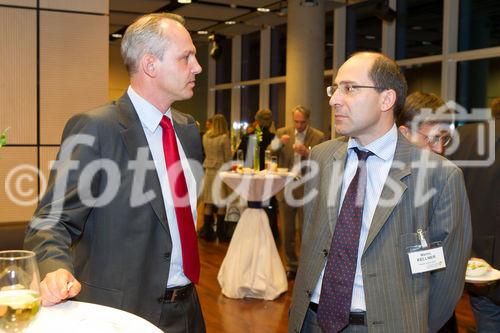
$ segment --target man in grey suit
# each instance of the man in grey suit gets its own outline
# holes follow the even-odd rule
[[[336,131],[346,137],[317,145],[311,152],[311,161],[319,166],[319,172],[306,184],[305,195],[315,195],[304,205],[304,226],[300,260],[290,311],[289,332],[436,332],[451,315],[462,293],[466,266],[471,244],[470,212],[461,171],[453,164],[442,157],[427,150],[422,150],[408,142],[397,130],[394,120],[403,107],[407,88],[405,79],[394,61],[379,53],[363,52],[354,55],[340,67],[333,86],[327,89],[331,105],[334,109]]]
[[[129,26],[122,40],[122,56],[130,75],[130,85],[127,91],[118,101],[71,118],[64,129],[61,149],[51,174],[48,188],[36,211],[25,238],[25,247],[36,252],[42,277],[41,292],[43,306],[49,306],[70,298],[118,308],[137,314],[168,332],[205,332],[205,325],[194,283],[199,281],[199,259],[195,229],[197,186],[200,182],[202,153],[201,139],[193,118],[171,108],[172,102],[192,98],[196,75],[202,71],[189,32],[184,28],[182,16],[162,13],[143,16]]]
[[[273,154],[278,157],[278,166],[291,169],[303,160],[308,159],[311,148],[323,141],[324,133],[310,126],[310,110],[304,106],[298,105],[292,109],[294,126],[281,128],[277,130],[275,138],[270,146]],[[285,256],[287,276],[290,279],[294,279],[296,274],[298,262],[298,257],[296,251],[296,236],[298,230],[301,238],[302,222],[302,206],[290,205],[286,198],[286,189],[276,195],[278,203],[281,231]],[[293,182],[289,185],[295,189],[287,194],[293,196],[293,200],[300,200],[303,195],[303,186],[298,187]],[[298,229],[295,221],[298,220]]]

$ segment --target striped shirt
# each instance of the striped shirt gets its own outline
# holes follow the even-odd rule
[[[364,204],[362,223],[358,252],[357,264],[352,296],[351,309],[352,312],[366,311],[366,306],[363,285],[363,279],[361,265],[361,258],[373,217],[386,180],[394,158],[398,135],[396,126],[394,124],[387,133],[364,147],[359,144],[355,139],[349,138],[348,145],[347,158],[343,176],[342,190],[340,199],[342,203],[350,183],[356,172],[358,161],[357,155],[352,148],[357,147],[361,150],[368,150],[374,153],[374,156],[369,157],[366,163],[367,173],[367,185]],[[312,296],[311,301],[315,303],[319,303],[322,282],[324,271],[323,269]]]

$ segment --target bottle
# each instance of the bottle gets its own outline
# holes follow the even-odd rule
[[[259,171],[260,169],[260,148],[258,142],[255,146],[254,151],[253,165],[253,169],[256,171]]]

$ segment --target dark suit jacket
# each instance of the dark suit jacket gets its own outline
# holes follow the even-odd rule
[[[470,213],[461,170],[452,163],[437,154],[427,151],[429,162],[424,165],[435,164],[435,168],[414,169],[411,162],[419,161],[424,151],[411,144],[399,133],[393,164],[373,217],[361,259],[366,306],[367,323],[369,332],[435,332],[450,318],[463,290],[467,260],[470,253],[471,237]],[[293,293],[288,332],[300,332],[312,293],[323,269],[337,221],[342,178],[348,146],[345,141],[331,140],[313,147],[311,159],[319,164],[319,174],[306,184],[306,196],[311,191],[318,191],[315,199],[304,206],[304,222],[300,262]],[[431,242],[441,241],[446,262],[446,269],[412,275],[407,254],[408,247],[420,244],[416,232],[419,228],[426,232]],[[419,193],[427,193],[433,189],[438,192],[428,200],[416,206],[415,200]],[[382,200],[391,202],[382,205]]]
[[[82,291],[75,299],[105,305],[132,312],[156,324],[159,322],[162,305],[158,300],[164,294],[167,283],[172,245],[160,185],[142,126],[129,98],[126,94],[116,102],[71,118],[64,129],[62,140],[63,144],[57,162],[60,171],[67,167],[67,185],[62,171],[58,175],[52,170],[47,190],[36,211],[25,239],[25,248],[36,251],[42,278],[48,273],[59,268],[69,269],[82,284]],[[172,110],[174,128],[188,159],[201,162],[202,156],[201,139],[193,117]],[[131,204],[132,191],[136,182],[142,185],[140,172],[130,171],[129,162],[136,160],[138,150],[144,146],[153,169],[146,171],[144,188],[134,188],[136,199],[142,200],[145,204],[135,205]],[[96,201],[91,205],[84,204],[78,193],[78,186],[90,191],[94,197],[101,196],[109,181],[117,172],[119,179],[117,194],[108,203]],[[88,182],[79,182],[83,169],[98,160],[115,162],[118,167],[111,177],[101,170]],[[66,157],[62,149],[75,134],[81,135],[76,140],[92,138],[91,144],[78,144]],[[61,193],[56,189],[61,183],[66,190]],[[202,169],[192,163],[191,167],[193,171]],[[70,159],[77,161],[77,165],[71,166]],[[197,184],[201,183],[197,177]]]
[[[495,126],[494,145],[495,158],[493,164],[487,167],[462,167],[468,196],[470,202],[473,233],[472,255],[486,260],[496,269],[500,269],[500,119],[496,119]],[[460,141],[457,151],[450,156],[450,160],[485,160],[485,156],[479,156],[477,150],[479,124],[468,124],[457,128]],[[472,293],[488,296],[491,300],[500,305],[500,281],[487,287],[479,288],[470,287]],[[488,145],[486,151],[490,150]]]
[[[265,169],[265,151],[273,139],[275,135],[274,133],[270,132],[269,128],[265,127],[262,127],[262,140],[259,144],[259,162],[261,170]],[[251,134],[245,133],[242,137],[241,141],[237,149],[243,151],[244,157],[246,160],[246,156],[249,138]],[[236,156],[233,157],[236,159]]]

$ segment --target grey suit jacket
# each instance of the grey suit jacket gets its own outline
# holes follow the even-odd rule
[[[94,139],[92,144],[78,144],[66,158],[60,150],[58,157],[59,171],[67,167],[67,183],[64,178],[66,172],[51,173],[47,190],[36,211],[25,239],[25,248],[36,251],[42,278],[47,273],[59,268],[64,268],[72,272],[82,284],[82,291],[75,299],[110,306],[132,312],[154,323],[159,323],[162,304],[157,300],[164,294],[167,283],[172,245],[160,185],[142,126],[130,100],[126,94],[116,102],[71,118],[64,129],[62,143],[75,134],[85,134]],[[116,195],[108,203],[95,201],[91,204],[84,204],[77,192],[80,185],[96,198],[103,194],[112,176],[101,170],[88,182],[79,182],[83,169],[98,161],[114,161],[119,168],[112,173],[119,173],[119,186]],[[201,139],[193,118],[177,111],[172,111],[173,124],[187,158],[201,163],[202,156]],[[137,150],[144,146],[153,169],[144,171],[145,183],[144,188],[133,188],[140,182],[141,174],[130,170],[129,162],[137,160]],[[143,204],[131,204],[132,190],[137,198]],[[57,187],[61,184],[67,189],[58,195]],[[201,170],[200,165],[196,168],[193,163],[192,170]],[[78,164],[71,166],[70,158]]]
[[[430,152],[429,161],[425,165],[435,164],[435,168],[413,169],[410,163],[419,160],[423,152],[399,135],[393,163],[373,218],[361,261],[369,332],[433,332],[440,328],[451,315],[462,293],[467,259],[469,255],[471,244],[470,212],[461,171],[455,165],[438,155]],[[347,145],[345,141],[335,140],[322,143],[313,149],[311,159],[319,163],[320,173],[306,184],[306,195],[311,191],[319,191],[314,200],[305,205],[303,237],[298,273],[295,283],[289,321],[289,332],[300,332],[311,296],[326,261],[337,219]],[[447,268],[441,270],[412,275],[407,254],[407,247],[419,244],[416,232],[420,228],[427,232],[430,242],[442,241]],[[420,173],[422,194],[434,188],[438,192],[418,207],[414,201],[417,195],[417,180]],[[389,205],[382,205],[380,201],[391,198],[395,201]]]

